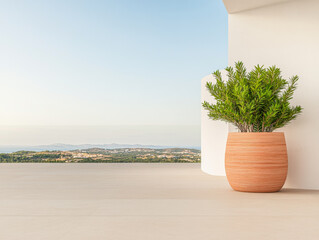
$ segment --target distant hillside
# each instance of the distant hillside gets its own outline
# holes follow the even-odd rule
[[[71,152],[76,152],[95,153],[99,153],[103,154],[114,153],[114,152],[119,153],[131,153],[135,152],[154,153],[154,152],[159,153],[178,154],[196,153],[200,154],[201,151],[197,149],[183,148],[147,148],[143,147],[145,148],[117,148],[111,149],[97,148],[79,149],[75,150],[71,150]]]
[[[147,145],[135,144],[118,144],[114,143],[110,144],[78,144],[80,145],[64,144],[59,143],[57,144],[46,145],[30,146],[0,146],[0,153],[8,153],[20,151],[34,151],[38,152],[43,151],[67,151],[83,149],[91,149],[95,148],[100,149],[109,149],[130,148],[141,148],[162,149],[173,149],[177,147],[171,146]],[[198,147],[188,147],[186,148],[197,149],[201,149]]]
[[[117,148],[113,149],[95,148],[90,148],[86,149],[60,151],[62,150],[55,151],[19,151],[11,153],[0,153],[0,163],[196,163],[200,162],[200,151],[195,149],[181,148],[167,148],[163,149],[147,148]]]

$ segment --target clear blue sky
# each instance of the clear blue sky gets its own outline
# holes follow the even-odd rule
[[[227,66],[227,14],[221,0],[121,0],[87,1],[57,0],[53,1],[35,0],[1,1],[0,16],[0,74],[2,95],[0,95],[1,125],[92,125],[200,125],[200,79],[215,70]]]

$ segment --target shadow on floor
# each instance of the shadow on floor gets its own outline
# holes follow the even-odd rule
[[[279,192],[282,193],[286,193],[290,194],[288,193],[295,194],[301,194],[305,195],[306,194],[316,195],[318,194],[319,196],[319,190],[313,190],[297,189],[288,188],[284,188]]]

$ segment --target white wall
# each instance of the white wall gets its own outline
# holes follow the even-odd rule
[[[227,124],[223,122],[217,121],[213,121],[207,117],[207,111],[202,108],[201,113],[201,167],[204,172],[214,175],[220,175],[224,176],[225,174],[224,160],[226,143],[228,131],[227,130]],[[201,99],[202,103],[205,100],[211,103],[215,102],[213,98],[209,93],[206,88],[206,82],[211,82],[215,83],[215,80],[212,75],[212,74],[202,79],[201,84]],[[225,76],[225,72],[222,72],[222,75]]]
[[[290,187],[312,189],[319,189],[319,76],[319,1],[315,0],[302,0],[283,3],[229,15],[229,64],[232,65],[235,61],[242,60],[249,68],[256,64],[264,64],[265,66],[276,65],[281,68],[285,77],[288,77],[296,74],[300,76],[299,86],[295,95],[294,102],[303,106],[304,110],[303,114],[289,126],[282,130],[286,135],[286,139],[288,147],[289,163],[288,179],[285,187]],[[204,125],[202,131],[209,127]],[[207,146],[207,143],[203,142],[201,143]]]

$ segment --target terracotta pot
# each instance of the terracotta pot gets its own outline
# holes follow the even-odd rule
[[[269,133],[265,132],[259,132],[257,133],[229,133],[226,147],[225,164],[227,178],[229,183],[234,190],[246,192],[275,192],[280,190],[284,184],[286,179],[288,168],[288,159],[284,133],[280,132],[273,132]]]

